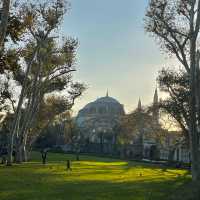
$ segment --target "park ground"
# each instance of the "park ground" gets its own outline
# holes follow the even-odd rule
[[[75,155],[48,153],[48,162],[45,166],[41,164],[41,158],[39,153],[34,152],[31,161],[27,163],[19,165],[15,165],[10,167],[0,166],[0,200],[199,200],[198,187],[196,183],[195,184],[191,182],[191,177],[188,171],[184,170],[172,169],[149,164],[130,161],[129,162],[115,159],[87,156],[80,156],[80,161],[75,161]],[[66,171],[66,161],[69,159],[73,161],[71,163],[72,171]]]

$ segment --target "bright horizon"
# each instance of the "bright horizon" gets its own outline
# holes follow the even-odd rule
[[[88,103],[94,101],[98,98],[106,95],[106,91],[109,90],[109,96],[117,99],[124,106],[126,113],[134,110],[137,106],[139,98],[141,99],[143,106],[152,103],[154,93],[156,86],[156,78],[160,69],[173,63],[166,55],[162,54],[156,42],[144,31],[144,21],[145,11],[148,4],[148,0],[133,1],[133,0],[120,1],[112,0],[86,0],[82,1],[78,0],[71,0],[71,11],[66,15],[62,29],[62,34],[69,36],[77,37],[80,43],[80,47],[78,51],[77,70],[74,75],[74,80],[87,83],[88,88],[81,98],[77,100],[73,109],[75,114]]]

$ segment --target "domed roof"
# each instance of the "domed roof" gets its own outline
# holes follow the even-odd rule
[[[120,104],[117,100],[111,97],[107,96],[106,97],[102,97],[96,100],[94,103],[115,103]]]
[[[98,98],[98,99],[94,101],[89,103],[84,107],[80,110],[77,116],[76,121],[78,125],[79,126],[83,127],[87,127],[88,125],[86,124],[93,124],[94,127],[113,127],[113,123],[114,125],[118,119],[125,114],[124,108],[122,104],[120,104],[117,100],[113,98],[108,96],[108,94],[104,97]],[[95,124],[96,122],[96,126]]]
[[[112,112],[116,114],[122,114],[124,113],[124,109],[122,104],[118,103],[120,102],[115,99],[116,98],[110,97],[108,95],[108,94],[104,97],[98,98],[96,101],[89,103],[82,109],[79,111],[79,115],[82,114],[90,114],[105,113],[109,113],[111,114]]]
[[[87,104],[83,109],[88,109],[92,107],[96,107],[110,105],[108,106],[114,105],[112,106],[122,107],[122,105],[115,99],[111,97],[107,96],[99,98],[95,101]]]

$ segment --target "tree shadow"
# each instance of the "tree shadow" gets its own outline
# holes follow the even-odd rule
[[[181,176],[175,176],[169,180],[159,177],[147,177],[139,176],[128,180],[121,178],[120,180],[120,174],[125,174],[129,170],[135,168],[139,170],[142,168],[147,170],[150,169],[158,170],[158,173],[162,173],[162,169],[158,167],[154,169],[154,166],[139,165],[133,166],[133,163],[124,165],[115,165],[109,169],[109,165],[103,166],[97,166],[97,169],[83,168],[78,168],[71,172],[67,172],[64,164],[58,165],[54,164],[43,166],[41,164],[35,165],[29,165],[20,166],[15,169],[9,171],[9,176],[3,175],[0,184],[0,192],[1,200],[53,200],[67,200],[65,199],[74,200],[162,200],[184,200],[184,198],[179,198],[180,194],[184,193],[185,197],[192,195],[191,200],[199,200],[199,194],[196,190],[191,194],[190,178],[183,175]],[[106,176],[110,173],[116,174],[116,179],[107,179]],[[95,180],[96,176],[101,176],[101,180]],[[166,170],[173,175],[177,174],[170,170]],[[81,179],[84,174],[86,176]]]

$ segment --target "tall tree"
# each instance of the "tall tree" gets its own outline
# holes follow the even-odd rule
[[[200,107],[199,103],[200,101],[199,88],[200,82],[198,81],[200,76],[199,71],[199,58],[200,58],[198,50],[198,40],[200,25],[200,0],[151,0],[148,7],[146,14],[145,23],[146,23],[145,27],[146,31],[152,34],[160,44],[162,49],[175,56],[185,69],[189,76],[190,84],[190,90],[189,113],[189,128],[191,148],[192,162],[192,174],[193,180],[200,180],[200,156],[199,147],[200,143],[199,138],[199,124]]]
[[[161,146],[167,133],[167,131],[162,128],[162,126],[159,121],[155,120],[154,113],[154,105],[151,106],[146,108],[142,107],[141,106],[140,101],[137,109],[131,113],[123,117],[121,121],[120,128],[121,128],[119,138],[122,142],[126,144],[126,143],[131,144],[129,143],[141,144],[140,154],[143,155],[143,148],[144,140],[151,140],[153,139],[156,144]]]
[[[14,109],[14,117],[12,126],[10,131],[9,154],[8,165],[12,164],[12,154],[14,142],[16,147],[17,161],[20,162],[23,160],[23,152],[26,145],[27,139],[32,130],[37,123],[36,122],[46,96],[56,92],[59,97],[61,91],[65,92],[66,106],[65,110],[69,110],[74,104],[75,99],[81,95],[85,88],[82,84],[73,82],[71,73],[75,71],[76,57],[76,53],[78,45],[78,40],[71,38],[66,38],[61,44],[57,44],[57,30],[62,20],[68,5],[62,0],[52,0],[44,3],[26,4],[22,7],[22,16],[27,29],[27,41],[26,39],[20,51],[20,60],[16,63],[20,65],[17,73],[13,73],[13,77],[20,82],[21,86],[20,94]]]
[[[168,114],[177,122],[183,133],[185,140],[189,147],[189,97],[190,93],[189,84],[189,78],[188,74],[183,71],[177,71],[169,69],[162,69],[159,73],[158,79],[158,83],[161,91],[167,94],[167,98],[164,99],[159,102],[159,107],[163,112]]]
[[[24,11],[25,15],[24,16],[26,19],[27,23],[29,26],[28,28],[33,40],[32,44],[33,46],[33,52],[29,47],[30,53],[28,58],[27,56],[25,60],[27,64],[26,69],[26,70],[24,74],[24,80],[23,80],[21,92],[19,97],[18,104],[16,109],[12,128],[11,129],[10,137],[9,150],[9,155],[8,164],[9,166],[12,162],[12,155],[14,138],[15,134],[18,138],[19,126],[22,113],[22,108],[25,98],[28,87],[28,80],[31,69],[35,62],[37,58],[38,59],[37,55],[41,48],[42,45],[44,49],[44,46],[50,34],[57,26],[60,21],[61,16],[63,16],[63,4],[59,5],[59,1],[57,1],[52,9],[52,11],[48,6],[46,11],[44,8],[45,8],[45,4],[44,3],[42,7],[41,3],[37,9],[36,6],[35,6],[31,4],[27,6],[24,7]],[[38,79],[39,78],[35,76],[35,83]],[[37,21],[36,21],[37,16],[41,20]],[[60,7],[61,5],[61,9],[57,9]],[[35,41],[36,45],[33,45]],[[39,67],[37,71],[40,71]],[[38,74],[39,75],[40,74],[36,72],[36,74]]]
[[[70,112],[70,108],[71,109],[73,105],[69,100],[69,99],[63,96],[51,95],[46,98],[43,101],[37,114],[37,118],[36,119],[32,125],[27,131],[26,136],[26,142],[23,147],[23,151],[22,156],[23,161],[26,161],[27,154],[26,149],[30,152],[32,148],[32,146],[37,140],[41,141],[41,138],[44,138],[44,137],[45,132],[48,138],[48,133],[49,131],[53,138],[58,138],[58,134],[62,132],[62,142],[68,142],[66,138],[70,138],[71,132],[67,127],[71,126],[72,120],[72,118]],[[53,143],[55,146],[56,142],[54,139]],[[81,95],[83,91],[80,91],[79,95]],[[73,98],[78,98],[74,96]],[[45,136],[45,141],[47,139]]]

